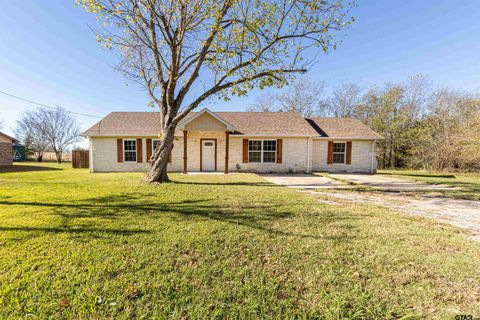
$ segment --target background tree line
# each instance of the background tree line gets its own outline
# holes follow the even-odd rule
[[[396,83],[387,83],[380,86],[363,86],[358,83],[344,83],[335,87],[327,95],[324,83],[313,81],[307,78],[300,78],[279,93],[269,93],[262,95],[248,108],[252,111],[296,111],[306,116],[355,117],[385,137],[377,143],[377,159],[380,168],[410,168],[430,170],[480,170],[480,98],[477,94],[445,87],[434,86],[428,78],[421,76],[412,76],[407,81]]]
[[[49,109],[40,107],[34,110],[30,110],[23,113],[17,123],[15,131],[16,136],[26,147],[27,154],[33,154],[36,160],[41,162],[46,151],[54,151],[58,163],[62,163],[62,156],[69,146],[80,139],[80,127],[77,120],[72,116],[63,108]]]

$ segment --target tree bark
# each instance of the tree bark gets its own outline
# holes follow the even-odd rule
[[[174,135],[176,125],[171,124],[165,129],[161,139],[160,144],[154,152],[152,156],[152,162],[148,175],[147,173],[146,181],[152,183],[154,182],[159,183],[168,182],[169,178],[167,173],[168,161],[168,156],[171,151],[173,147]]]

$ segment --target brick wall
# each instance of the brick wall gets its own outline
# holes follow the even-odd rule
[[[307,160],[307,138],[283,138],[283,160],[281,164],[273,163],[242,163],[242,137],[234,137],[230,136],[229,161],[229,168],[230,172],[241,171],[274,172],[301,172],[306,170]],[[95,172],[126,171],[147,171],[148,167],[146,161],[146,138],[142,138],[143,152],[144,163],[117,162],[117,149],[116,138],[91,138],[92,164]],[[219,131],[203,131],[201,132],[189,132],[187,143],[188,149],[187,160],[188,170],[194,172],[200,170],[200,139],[217,139],[217,171],[223,172],[225,163],[225,149],[226,143],[225,132]],[[174,147],[172,151],[172,162],[169,166],[169,171],[183,171],[183,137],[176,137],[174,143]],[[239,165],[240,170],[236,169]]]
[[[281,164],[275,163],[242,163],[243,137],[230,136],[229,167],[229,172],[303,172],[307,171],[308,138],[283,138],[283,160]],[[327,165],[327,152],[328,142],[324,140],[313,140],[312,153],[312,171],[341,172],[356,172],[371,173],[372,141],[352,141],[352,165]],[[143,163],[117,162],[117,149],[116,138],[91,138],[92,162],[95,172],[122,171],[135,171],[146,172],[148,168],[146,156],[146,138],[142,138]],[[194,172],[200,170],[200,139],[217,139],[217,171],[223,172],[225,161],[225,132],[219,131],[204,131],[200,132],[189,132],[187,141],[188,147],[188,170]],[[174,146],[172,153],[172,161],[169,165],[169,171],[183,171],[183,137],[175,137]],[[264,139],[272,139],[270,136]]]
[[[11,141],[7,143],[3,142],[0,143],[0,165],[12,165],[13,151],[12,147],[12,143]]]
[[[313,156],[312,160],[313,166],[313,171],[340,172],[348,172],[371,173],[372,149],[372,141],[352,141],[352,160],[351,165],[337,164],[327,164],[328,142],[327,140],[314,140],[313,145]],[[376,163],[374,167],[376,169]]]
[[[237,164],[241,169],[238,171],[257,172],[302,172],[306,171],[307,165],[307,148],[308,138],[282,138],[282,147],[283,151],[282,156],[282,163],[242,163],[243,157],[242,148],[243,150],[243,137],[234,137],[230,139],[230,150],[229,168],[232,172],[237,171]],[[263,139],[276,139],[271,137],[264,137]],[[255,139],[262,139],[261,137],[255,137]]]

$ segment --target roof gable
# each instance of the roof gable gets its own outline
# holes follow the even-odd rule
[[[3,138],[0,140],[5,140],[6,143],[7,140],[11,140],[12,143],[18,140],[2,132],[0,132],[0,138]]]
[[[197,113],[195,113],[191,116],[184,119],[178,124],[177,129],[180,130],[205,131],[210,131],[223,130],[234,131],[234,126],[230,123],[225,120],[220,116],[218,114],[211,111],[207,108],[205,108]]]

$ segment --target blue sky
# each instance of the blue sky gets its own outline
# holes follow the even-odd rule
[[[346,81],[354,81],[366,85],[405,80],[409,75],[420,74],[428,75],[436,84],[480,91],[480,1],[436,0],[358,0],[358,6],[352,11],[357,21],[349,30],[341,46],[327,55],[320,55],[317,62],[307,75],[313,79],[324,81],[331,86]],[[72,111],[103,116],[112,111],[147,111],[148,96],[134,84],[130,83],[112,68],[117,60],[115,53],[103,50],[96,42],[95,37],[89,27],[96,24],[93,16],[74,6],[74,1],[60,0],[0,0],[0,90],[53,106],[58,105]],[[0,118],[4,123],[3,131],[12,135],[16,120],[22,112],[35,106],[0,94]],[[259,91],[253,91],[248,97],[236,98],[228,102],[218,101],[210,102],[208,106],[214,110],[242,111],[250,105]],[[95,123],[97,118],[78,117],[83,130]]]

